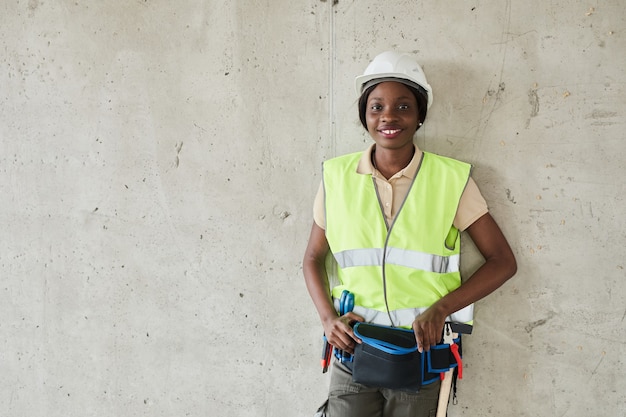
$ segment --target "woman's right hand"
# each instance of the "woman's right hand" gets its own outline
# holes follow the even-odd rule
[[[326,337],[329,343],[336,348],[347,352],[353,354],[356,343],[361,343],[361,340],[355,335],[352,327],[355,322],[361,322],[365,320],[360,316],[352,312],[349,312],[340,317],[334,317],[322,323]]]

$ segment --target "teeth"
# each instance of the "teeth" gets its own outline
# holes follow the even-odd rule
[[[395,129],[393,130],[382,130],[382,133],[389,135],[394,134],[400,131],[399,129]]]

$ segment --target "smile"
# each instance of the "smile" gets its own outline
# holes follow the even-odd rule
[[[394,139],[401,135],[404,130],[405,129],[397,128],[381,128],[383,129],[378,129],[379,134],[383,137],[387,139]]]

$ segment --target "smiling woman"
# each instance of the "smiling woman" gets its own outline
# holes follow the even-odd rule
[[[395,82],[383,82],[374,86],[366,100],[367,104],[365,114],[367,130],[376,144],[375,150],[372,155],[372,162],[385,178],[389,179],[394,174],[408,165],[414,154],[413,136],[421,124],[419,117],[419,109],[416,98],[411,92],[409,87],[401,83]]]
[[[366,151],[337,157],[325,162],[322,182],[315,201],[313,226],[303,261],[305,281],[322,323],[327,342],[339,351],[331,372],[330,393],[324,416],[332,417],[354,417],[368,415],[387,417],[406,415],[420,417],[433,416],[437,411],[440,387],[444,387],[441,403],[446,404],[450,384],[440,385],[439,377],[423,378],[432,369],[437,369],[437,373],[461,366],[455,333],[470,333],[473,325],[473,303],[496,289],[516,272],[516,262],[508,243],[488,211],[486,202],[470,176],[472,166],[463,162],[422,151],[413,144],[413,135],[423,125],[433,92],[421,68],[410,55],[386,52],[376,57],[361,76],[356,78],[360,120],[374,142]],[[357,321],[388,327],[390,335],[402,328],[415,340],[415,363],[426,365],[407,370],[410,385],[398,386],[389,361],[374,358],[352,328]],[[461,285],[460,271],[460,233],[466,229],[486,262]],[[329,287],[326,258],[329,253],[335,257],[339,286]],[[346,293],[354,298],[354,307],[348,310],[340,308]],[[448,352],[443,363],[428,363],[442,352]],[[374,379],[361,380],[362,369],[367,369]],[[433,353],[423,358],[418,357],[432,349]],[[437,412],[445,414],[444,406]]]

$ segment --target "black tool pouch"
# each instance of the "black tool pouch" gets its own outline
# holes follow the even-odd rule
[[[364,385],[381,387],[399,390],[418,391],[422,384],[423,355],[418,352],[414,332],[410,330],[395,328],[364,323],[357,323],[354,327],[354,334],[361,339],[362,343],[356,345],[352,364],[353,380]]]
[[[451,345],[443,343],[431,347],[429,352],[421,353],[417,350],[417,345],[414,332],[410,330],[365,323],[357,323],[354,327],[354,334],[361,339],[362,343],[356,345],[352,365],[352,371],[353,381],[364,385],[416,392],[423,385],[432,383],[440,379],[441,373],[458,366],[457,360],[451,349]],[[459,338],[452,341],[458,346],[461,342]]]

